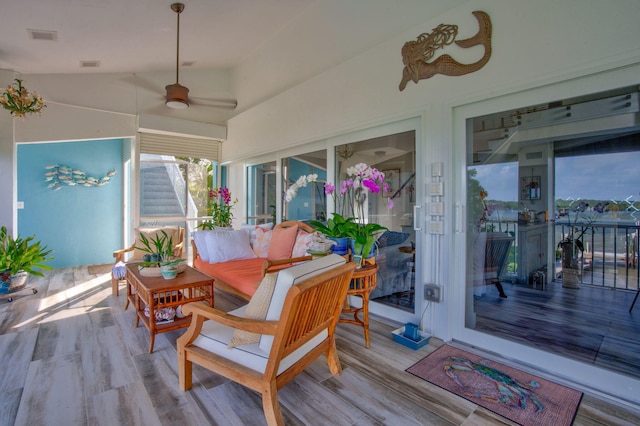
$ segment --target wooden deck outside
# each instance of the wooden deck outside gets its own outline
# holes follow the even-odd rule
[[[184,331],[176,330],[158,336],[153,354],[148,353],[148,331],[143,327],[134,328],[135,316],[133,309],[124,310],[125,292],[119,297],[111,297],[109,274],[90,275],[86,267],[54,270],[48,273],[46,278],[33,280],[40,292],[9,303],[0,303],[0,362],[3,367],[0,376],[0,425],[260,425],[265,424],[259,395],[200,368],[194,368],[194,388],[187,393],[178,390],[176,340]],[[330,376],[325,360],[318,360],[279,392],[285,423],[292,425],[481,425],[512,424],[501,417],[403,371],[443,343],[435,338],[424,348],[414,351],[392,342],[390,332],[397,326],[374,320],[371,324],[371,349],[365,349],[362,328],[346,324],[338,325],[337,345],[343,368],[341,377]],[[640,424],[640,407],[622,407],[586,394],[580,405],[575,425],[609,424]],[[509,298],[507,302],[516,306],[524,300],[533,300],[533,293],[508,286]],[[216,291],[215,306],[226,311],[244,302]]]

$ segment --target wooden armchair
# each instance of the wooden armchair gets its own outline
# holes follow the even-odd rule
[[[338,255],[331,255],[299,265],[278,272],[272,297],[264,320],[245,318],[244,313],[248,305],[232,312],[226,313],[200,303],[192,303],[182,306],[183,313],[193,315],[189,329],[177,340],[179,383],[180,388],[186,391],[192,387],[192,362],[197,364],[251,389],[261,393],[265,417],[269,425],[284,425],[276,392],[290,381],[321,355],[325,353],[331,374],[338,375],[342,371],[336,349],[334,332],[352,275],[356,265],[348,262]],[[259,340],[229,349],[228,344],[237,329],[259,334]]]
[[[173,252],[176,257],[182,257],[184,242],[184,227],[156,227],[152,228],[148,228],[139,228],[136,240],[130,247],[114,251],[113,256],[115,260],[111,275],[112,289],[112,295],[119,296],[119,282],[124,279],[124,266],[119,266],[119,262],[125,262],[125,254],[130,253],[132,254],[126,261],[142,260],[144,252],[135,248],[143,246],[138,235],[142,233],[149,239],[154,238],[158,235],[162,235],[162,231],[172,238],[174,244],[173,248]]]

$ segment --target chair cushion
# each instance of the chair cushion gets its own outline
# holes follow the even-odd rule
[[[268,359],[269,354],[260,349],[259,345],[255,343],[240,346],[229,349],[228,344],[231,339],[234,332],[233,328],[228,326],[222,325],[214,321],[205,321],[200,334],[191,345],[196,346],[222,357],[249,368],[260,373],[264,373]],[[324,330],[308,342],[281,360],[278,371],[278,374],[282,373],[328,337],[328,330]],[[245,316],[246,305],[229,313],[239,316]]]
[[[212,231],[205,234],[205,243],[209,258],[209,263],[215,263],[256,258],[257,256],[253,251],[249,243],[249,234],[244,231],[238,230],[233,231]]]
[[[266,316],[275,286],[277,274],[275,273],[266,274],[250,301],[246,306],[246,310],[244,314],[245,318],[265,320]],[[258,343],[260,339],[261,335],[256,333],[238,329],[234,333],[228,345],[230,348],[251,343]]]
[[[180,243],[179,239],[180,233],[179,227],[142,227],[137,229],[137,236],[134,245],[136,247],[144,247],[140,239],[139,235],[142,234],[149,240],[152,250],[154,247],[151,241],[163,236],[162,231],[164,231],[172,240],[174,246]],[[146,252],[135,248],[132,257],[128,260],[141,260]]]
[[[267,260],[277,260],[291,258],[292,251],[298,232],[298,225],[288,227],[286,228],[274,228],[267,254]]]
[[[278,272],[275,286],[265,320],[279,320],[286,296],[290,287],[305,280],[337,267],[346,263],[345,258],[336,254],[333,254],[310,261],[302,263]],[[273,336],[267,335],[262,335],[259,346],[262,351],[269,353],[273,342]]]

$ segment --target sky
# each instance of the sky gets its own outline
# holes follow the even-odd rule
[[[631,196],[631,200],[640,201],[640,152],[626,152],[624,153],[602,154],[583,156],[556,158],[556,184],[555,191],[556,199],[563,199],[572,198],[622,201]],[[478,173],[476,177],[489,194],[487,198],[491,200],[508,201],[518,201],[518,162],[513,162],[475,167]]]

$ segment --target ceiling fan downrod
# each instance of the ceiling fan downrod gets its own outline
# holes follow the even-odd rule
[[[184,109],[189,107],[188,96],[189,89],[186,87],[179,84],[179,61],[180,39],[180,15],[185,7],[183,3],[172,3],[171,8],[177,15],[177,32],[176,55],[176,83],[171,85],[166,86],[166,105],[172,108],[179,109]]]

